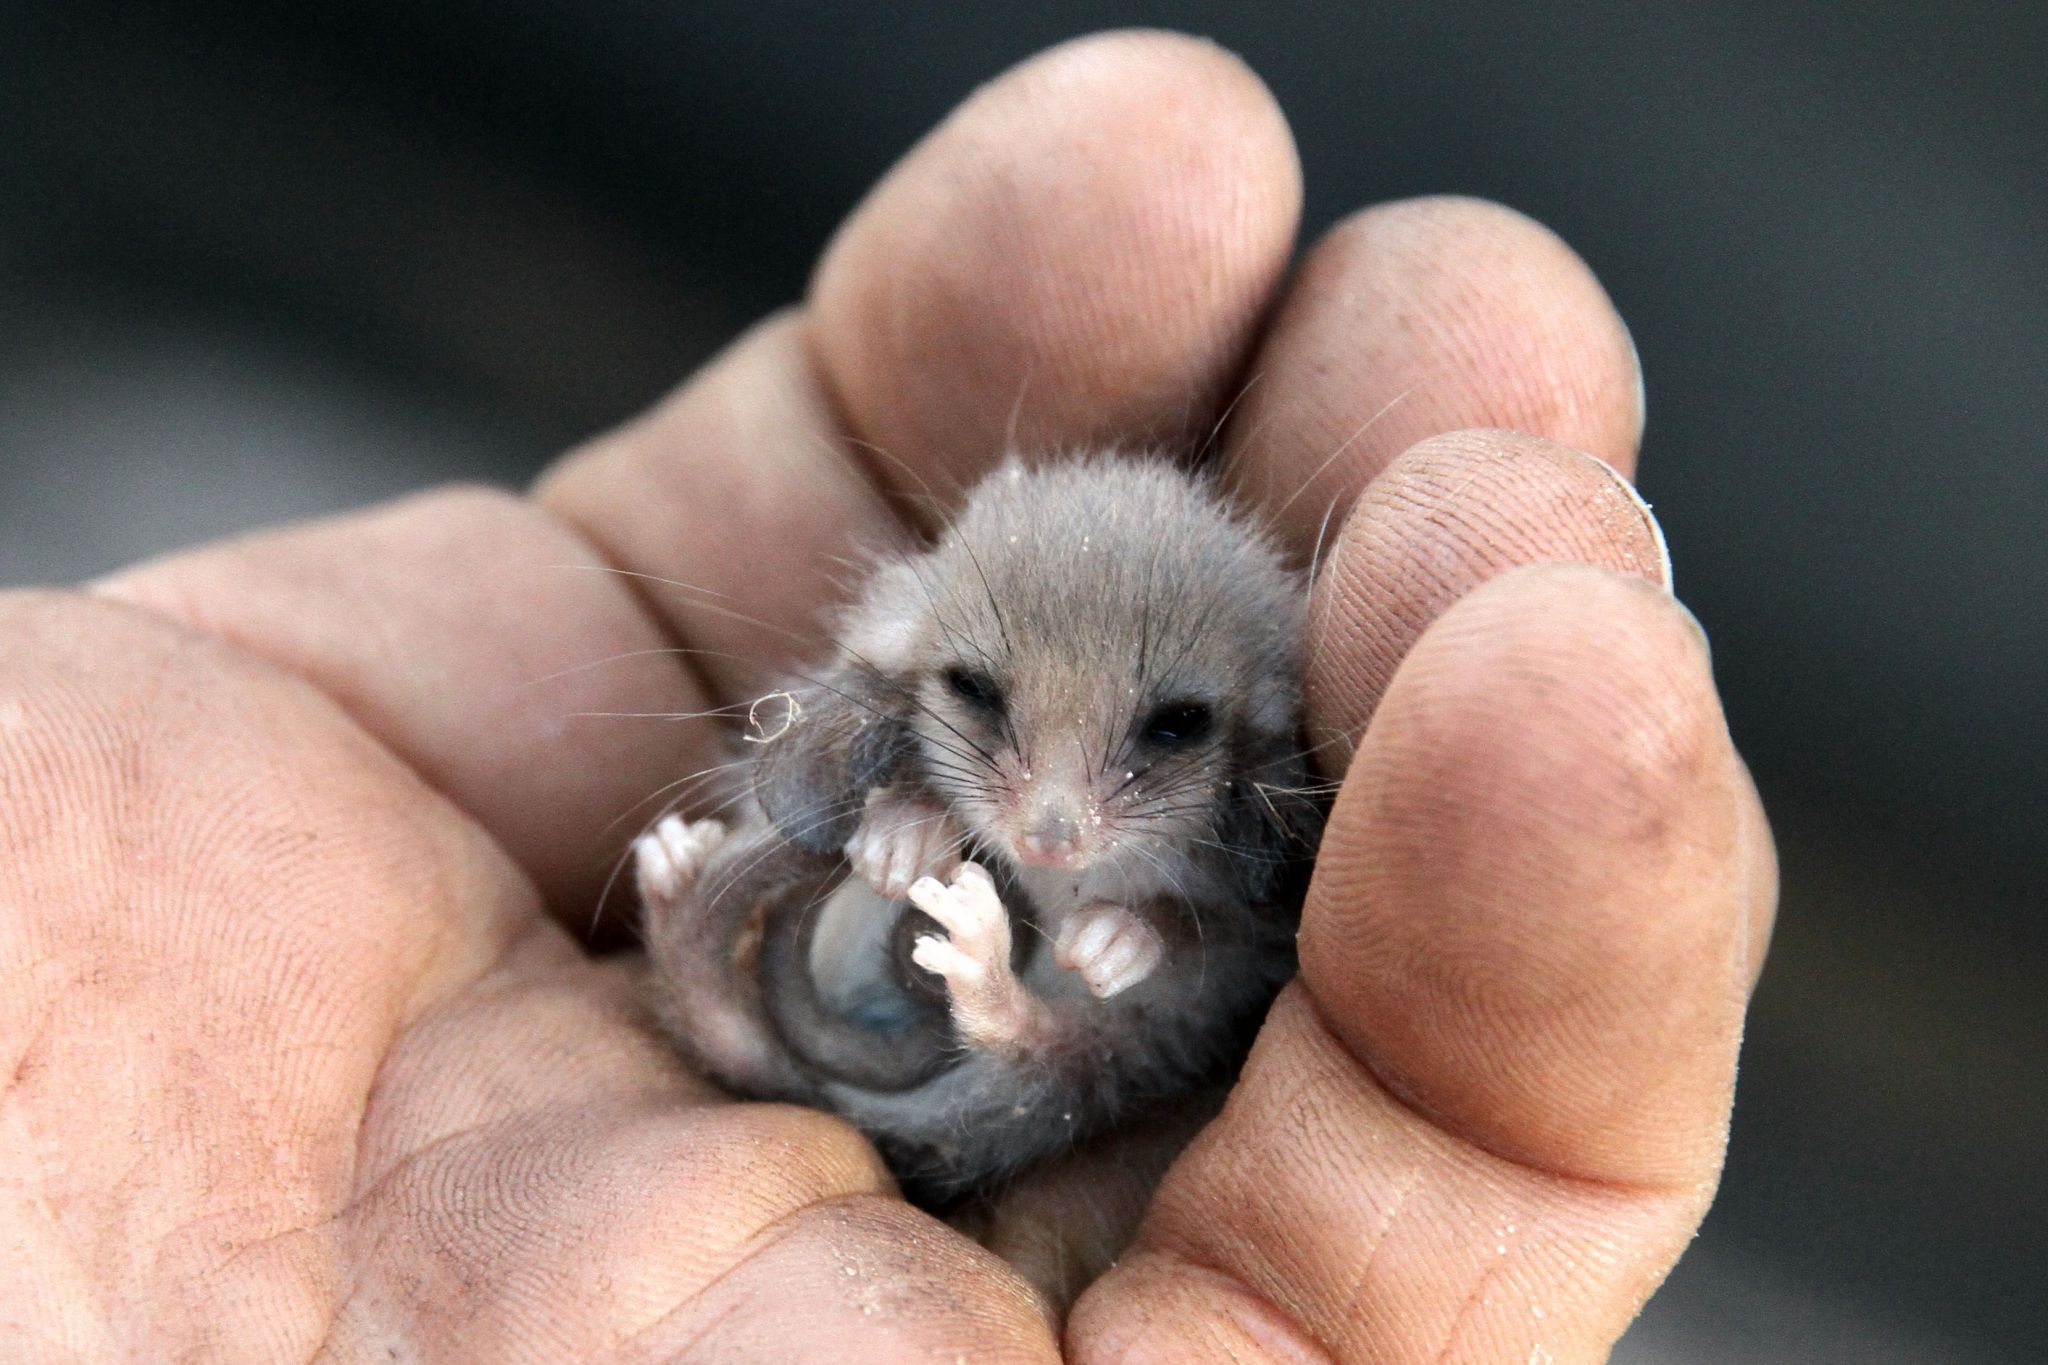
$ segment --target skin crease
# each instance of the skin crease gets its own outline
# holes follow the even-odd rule
[[[1428,517],[1365,498],[1319,596],[1312,720],[1355,743],[1306,912],[1302,964],[1222,1112],[1172,1168],[1125,1261],[1086,1293],[1062,1330],[999,1259],[894,1199],[873,1154],[840,1123],[797,1108],[724,1103],[680,1068],[634,1011],[623,966],[592,961],[543,911],[580,925],[651,789],[716,759],[709,731],[584,713],[699,710],[743,683],[660,644],[739,649],[771,671],[804,651],[774,631],[752,638],[691,595],[557,566],[590,559],[739,592],[754,617],[811,624],[832,600],[812,553],[893,529],[885,490],[908,468],[949,489],[1012,427],[1037,446],[1206,426],[1243,376],[1260,376],[1258,420],[1224,430],[1220,457],[1252,499],[1302,485],[1284,436],[1323,459],[1354,395],[1336,354],[1428,379],[1442,356],[1463,357],[1441,425],[1518,426],[1631,467],[1639,380],[1612,309],[1556,239],[1500,210],[1453,199],[1400,205],[1399,251],[1333,237],[1283,286],[1301,188],[1284,121],[1253,75],[1207,44],[1128,33],[1056,48],[981,90],[878,186],[828,249],[805,307],[750,332],[658,412],[557,465],[531,500],[465,490],[187,553],[80,592],[0,597],[0,1338],[5,1359],[846,1360],[1597,1360],[1669,1268],[1703,1212],[1719,1172],[1743,1003],[1772,909],[1769,835],[1727,735],[1691,618],[1643,574],[1644,521],[1611,498],[1531,495],[1570,463],[1528,458],[1520,436],[1471,435],[1469,480],[1414,484],[1444,505]],[[1356,500],[1423,430],[1351,445],[1288,514]],[[737,510],[652,473],[713,448],[750,463],[765,499]],[[756,532],[723,564],[696,549],[736,520]]]

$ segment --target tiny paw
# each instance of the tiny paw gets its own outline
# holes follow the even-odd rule
[[[1012,940],[1008,914],[988,873],[974,863],[961,863],[948,884],[926,876],[910,885],[907,898],[945,930],[945,936],[921,935],[912,946],[912,961],[945,981],[955,1028],[965,1041],[987,1048],[1016,1048],[1027,1045],[1044,1023],[1043,1010],[1010,968]]]
[[[727,838],[728,830],[724,822],[707,819],[691,823],[673,815],[662,818],[651,832],[634,841],[635,873],[643,904],[651,909],[664,908],[690,894],[709,859]]]
[[[957,986],[966,987],[977,985],[986,978],[987,972],[983,963],[963,952],[948,939],[926,934],[915,941],[911,955],[917,965]]]
[[[910,885],[920,877],[946,877],[959,865],[960,834],[948,810],[932,801],[888,788],[879,788],[870,793],[860,825],[844,849],[853,871],[880,895],[889,900],[905,900]]]
[[[1055,943],[1054,962],[1079,973],[1093,995],[1106,1000],[1145,981],[1164,960],[1165,946],[1160,934],[1138,914],[1122,906],[1098,903],[1076,912],[1066,920]]]
[[[962,862],[947,884],[929,876],[916,879],[907,889],[907,898],[945,930],[951,945],[992,970],[1009,971],[1012,943],[1008,913],[988,872],[976,863]]]

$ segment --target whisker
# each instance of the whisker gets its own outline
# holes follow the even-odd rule
[[[1173,890],[1177,901],[1185,908],[1196,937],[1197,975],[1193,993],[1199,995],[1205,984],[1208,961],[1205,926],[1203,922],[1198,901],[1188,894],[1184,881],[1172,865],[1161,855],[1151,853],[1141,843],[1129,845],[1131,851],[1154,867]]]
[[[732,704],[693,712],[633,711],[578,711],[565,713],[568,718],[577,719],[609,718],[632,719],[652,719],[670,721],[682,721],[731,717],[735,718],[746,713],[754,702]]]
[[[1276,522],[1283,517],[1296,500],[1312,485],[1374,425],[1389,412],[1413,393],[1417,385],[1410,385],[1365,419],[1297,488],[1294,494],[1271,514]]]
[[[1210,431],[1194,454],[1191,463],[1197,467],[1205,465],[1217,446],[1223,431],[1239,406],[1264,377],[1264,370],[1254,372],[1240,386],[1228,404],[1211,425]]]
[[[690,783],[704,780],[721,773],[748,765],[748,759],[737,759],[724,763],[711,766],[664,784],[653,792],[639,798],[605,825],[600,832],[606,834],[649,802],[659,799]],[[643,834],[662,818],[658,816],[643,828]],[[739,798],[734,797],[719,803],[723,805]],[[680,793],[679,798],[686,797],[689,793]],[[669,814],[670,810],[663,810],[662,815]]]
[[[1327,502],[1312,545],[1310,560],[1307,570],[1307,579],[1310,584],[1314,583],[1320,570],[1322,556],[1326,547],[1329,543],[1326,538],[1340,498],[1333,494]]]
[[[888,462],[918,484],[919,492],[910,496],[922,496],[928,504],[936,520],[942,520],[951,505],[932,485],[923,472],[901,457],[877,443],[857,437],[847,436],[846,440],[851,445]],[[951,490],[956,500],[963,494],[964,490],[956,480]]]
[[[654,656],[685,656],[701,653],[715,653],[682,646],[661,646],[620,652],[567,667],[535,678],[524,680],[515,686],[521,690],[536,687],[571,676],[624,661]]]

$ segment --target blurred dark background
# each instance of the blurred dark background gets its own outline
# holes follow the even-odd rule
[[[1702,1238],[1617,1356],[1621,1361],[2036,1361],[2048,1354],[2048,1017],[2037,988],[2047,964],[2048,577],[2038,528],[2048,489],[2048,5],[1722,0],[1682,4],[1085,5],[599,3],[549,0],[88,4],[9,0],[0,25],[0,584],[75,578],[203,535],[339,508],[453,476],[523,481],[557,450],[649,402],[749,319],[798,295],[817,247],[869,182],[971,87],[1043,45],[1099,27],[1143,21],[1215,36],[1261,71],[1293,119],[1307,173],[1309,236],[1368,201],[1452,190],[1498,198],[1553,225],[1593,264],[1636,332],[1650,393],[1643,480],[1673,543],[1679,592],[1708,625],[1733,721],[1783,837],[1785,910],[1748,1041],[1729,1175]]]

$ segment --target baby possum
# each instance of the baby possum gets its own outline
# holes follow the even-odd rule
[[[932,549],[878,566],[842,619],[835,659],[754,708],[749,788],[733,822],[664,820],[635,846],[657,1009],[677,1040],[716,1079],[743,1095],[805,1102],[840,1113],[874,1139],[911,1196],[940,1206],[1231,1072],[1276,988],[1292,973],[1300,892],[1322,822],[1301,743],[1306,586],[1264,534],[1230,511],[1206,482],[1160,461],[1099,456],[1032,470],[1011,459],[978,485]]]

